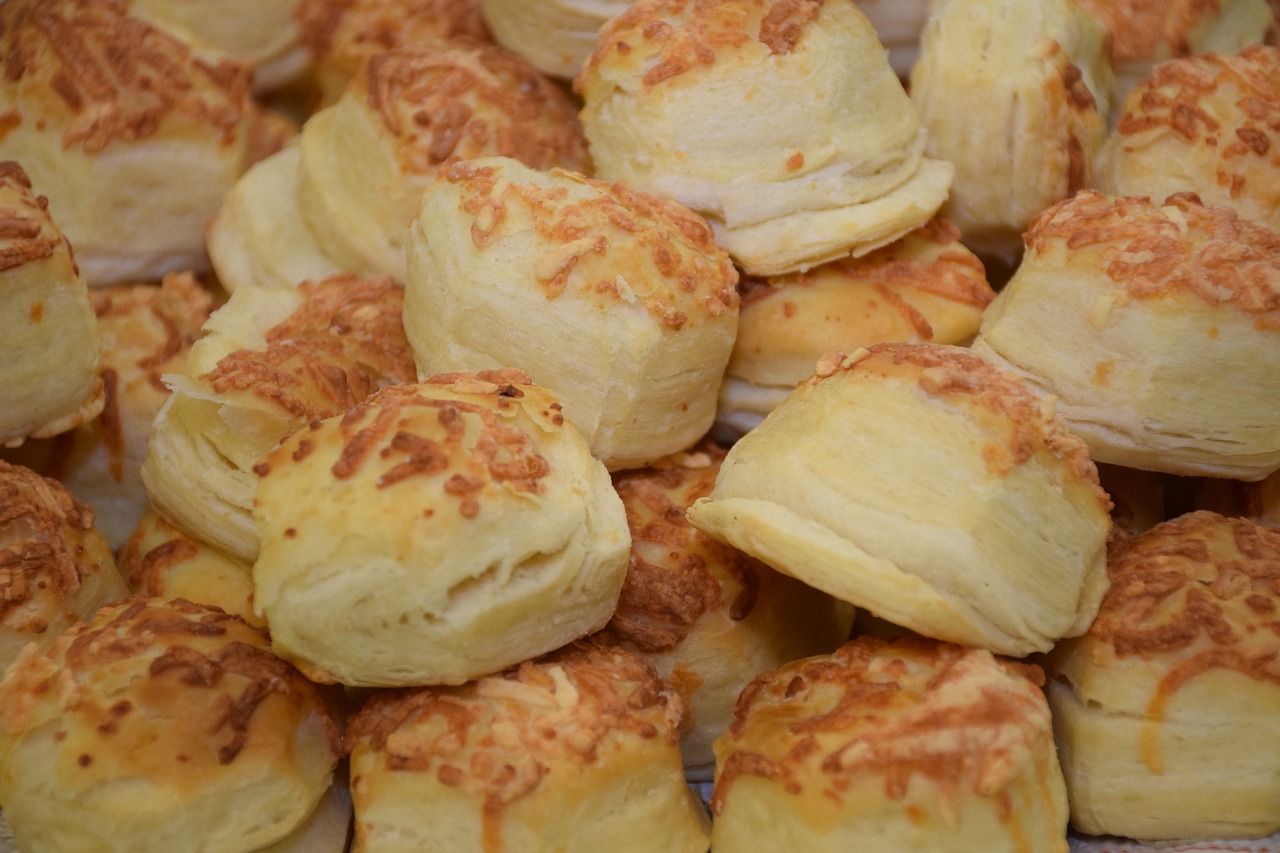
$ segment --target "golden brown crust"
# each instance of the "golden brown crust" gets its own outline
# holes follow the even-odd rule
[[[299,28],[300,40],[316,60],[333,57],[353,66],[376,53],[413,45],[429,45],[441,41],[463,43],[484,43],[491,40],[478,0],[299,0],[294,9],[294,16]]]
[[[10,87],[36,85],[53,93],[49,103],[57,103],[68,116],[61,139],[64,149],[76,145],[93,154],[114,141],[134,141],[152,136],[169,116],[178,116],[193,125],[213,128],[225,145],[236,140],[248,102],[250,66],[226,57],[210,62],[193,53],[187,45],[137,18],[127,16],[121,0],[11,0],[0,7],[4,41],[4,77]],[[18,121],[44,122],[43,114],[19,115]]]
[[[1205,21],[1221,14],[1221,0],[1105,0],[1077,0],[1091,13],[1106,25],[1111,35],[1111,55],[1116,62],[1158,58],[1165,55],[1184,56],[1193,53],[1192,33]]]
[[[15,206],[0,206],[0,272],[51,257],[66,241],[57,230],[47,210],[47,198],[33,194],[30,178],[16,161],[2,161],[0,165],[0,193],[11,198]]]

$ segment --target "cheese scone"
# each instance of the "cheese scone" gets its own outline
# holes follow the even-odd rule
[[[420,48],[443,49],[485,44],[492,41],[478,0],[296,0],[293,11],[303,45],[310,55],[321,106],[332,104],[339,98],[350,81],[376,55],[398,48]]]
[[[1049,696],[1071,803],[1072,824],[1083,832],[1156,840],[1265,836],[1280,829],[1280,672],[1275,665],[1280,652],[1276,615],[1280,598],[1280,533],[1249,521],[1198,511],[1162,523],[1139,536],[1118,542],[1109,555],[1111,587],[1088,634],[1060,644],[1049,657]]]
[[[483,853],[648,853],[707,853],[708,841],[705,813],[683,778],[677,741],[681,712],[680,698],[638,657],[623,650],[576,644],[553,654],[456,687],[416,688],[376,692],[351,718],[347,736],[356,819],[353,853],[416,853],[425,849]]]
[[[947,221],[936,219],[899,240],[864,257],[831,262],[805,272],[771,277],[745,277],[740,285],[742,296],[738,336],[720,389],[716,421],[717,435],[731,441],[753,428],[801,382],[812,374],[814,365],[824,353],[888,342],[968,345],[977,334],[983,310],[995,297],[980,260],[959,241],[959,231]]]
[[[1161,64],[1129,94],[1112,136],[1100,154],[1096,188],[1111,195],[1163,198],[1182,192],[1193,192],[1206,204],[1232,207],[1242,216],[1280,229],[1280,182],[1277,178],[1276,150],[1280,140],[1280,48],[1258,44],[1236,55],[1212,54],[1176,59]]]
[[[285,837],[306,820],[328,790],[341,750],[340,733],[330,704],[335,700],[271,653],[265,633],[220,610],[186,602],[134,597],[104,608],[91,620],[68,629],[46,652],[29,646],[9,668],[0,687],[0,801],[23,853],[77,853],[81,851],[256,851]]]
[[[204,336],[191,348],[185,372],[165,375],[165,383],[174,391],[157,414],[141,475],[151,502],[169,521],[232,557],[251,562],[257,553],[257,532],[250,513],[256,481],[252,468],[261,455],[312,420],[342,413],[382,386],[414,379],[414,365],[401,320],[403,287],[384,277],[361,279],[346,275],[301,284],[297,289],[247,288],[239,291],[205,323]]]
[[[967,245],[984,254],[1015,256],[1021,247],[1019,236],[1034,216],[1053,203],[1092,183],[1092,161],[1104,143],[1113,81],[1106,48],[1107,30],[1072,0],[947,0],[936,5],[922,36],[920,58],[911,72],[911,98],[929,135],[928,153],[956,166],[950,194],[942,213],[959,227]],[[999,132],[976,132],[974,128],[990,128]]]
[[[774,570],[689,525],[683,514],[691,502],[711,492],[726,450],[705,441],[692,450],[657,461],[653,466],[614,475],[614,485],[625,506],[632,540],[630,562],[616,612],[597,638],[639,652],[682,697],[687,716],[681,733],[681,748],[687,777],[708,780],[715,761],[710,744],[728,727],[739,692],[759,673],[805,656],[831,651],[847,639],[854,615],[853,607]]]
[[[585,168],[585,144],[571,98],[519,55],[492,45],[471,48],[398,50],[377,54],[361,69],[337,103],[310,118],[301,134],[297,194],[299,214],[326,255],[343,269],[361,275],[380,273],[405,281],[405,239],[423,193],[446,160],[494,156],[512,157],[535,169]]]
[[[8,0],[0,6],[0,53],[6,57],[6,73],[0,83],[0,115],[4,115],[3,156],[18,160],[49,201],[49,209],[71,243],[84,278],[91,285],[155,280],[173,270],[208,268],[202,229],[247,163],[249,66],[224,55],[197,50],[166,32],[126,13],[120,0]]]
[[[99,416],[76,429],[47,440],[26,442],[22,447],[0,454],[7,461],[18,463],[62,482],[79,500],[94,507],[96,526],[113,549],[121,546],[150,504],[140,476],[154,420],[169,393],[160,376],[184,370],[188,351],[213,308],[213,297],[188,273],[170,273],[160,285],[109,285],[89,291],[102,348],[101,369],[106,401]]]
[[[1239,217],[1232,209],[1203,205],[1191,194],[1179,194],[1158,205],[1145,197],[1111,197],[1085,190],[1039,215],[1026,235],[1027,251],[1016,274],[986,311],[974,350],[1025,380],[1037,393],[1053,396],[1059,416],[1087,443],[1094,460],[1146,470],[1258,480],[1280,467],[1280,231]]]
[[[62,485],[23,467],[0,462],[0,602],[0,671],[14,660],[26,644],[50,645],[60,632],[79,621],[88,619],[103,605],[129,594],[107,543],[95,528],[92,508],[76,500]]]
[[[34,193],[30,179],[20,164],[7,160],[0,163],[0,319],[6,332],[0,355],[0,445],[16,446],[26,439],[57,435],[95,417],[107,402],[100,370],[101,343],[87,289],[67,240],[51,216],[46,197]]]
[[[718,241],[746,272],[767,276],[796,271],[845,256],[864,254],[896,239],[930,219],[945,200],[953,167],[925,155],[927,133],[865,15],[851,2],[771,0],[640,0],[602,28],[596,49],[574,81],[585,103],[581,116],[598,176],[673,197],[709,219]]]
[[[480,7],[496,42],[523,55],[542,71],[550,76],[565,79],[573,78],[596,47],[597,34],[602,25],[625,10],[629,4],[627,0],[507,0],[480,0]]]
[[[1081,634],[1091,622],[1106,587],[1105,554],[1110,505],[1085,446],[1024,383],[962,348],[939,345],[879,344],[846,356],[835,352],[756,428],[731,447],[711,495],[693,503],[686,515],[695,526],[782,571],[919,634],[1017,656],[1048,650],[1058,638]]]
[[[612,470],[639,466],[691,446],[708,431],[714,419],[718,386],[733,347],[738,321],[737,273],[704,220],[681,205],[616,183],[611,185],[565,170],[537,171],[509,158],[482,158],[449,164],[424,194],[410,233],[410,270],[405,299],[405,327],[421,375],[445,370],[475,370],[515,365],[555,393],[597,457]]]
[[[554,649],[601,628],[613,613],[626,572],[630,540],[624,510],[603,466],[591,457],[584,439],[562,413],[555,397],[516,370],[440,375],[420,383],[391,386],[343,415],[315,421],[264,456],[254,468],[258,483],[252,509],[262,545],[253,569],[255,611],[269,623],[274,649],[316,681],[378,687],[462,683]]]
[[[1068,808],[1063,776],[1055,751],[1049,707],[1038,685],[1043,677],[1038,668],[1001,661],[988,652],[917,638],[859,637],[833,653],[797,661],[760,676],[741,694],[730,729],[715,744],[717,763],[712,840],[716,853],[788,849],[823,853],[856,850],[929,851],[933,853],[1066,853]]]

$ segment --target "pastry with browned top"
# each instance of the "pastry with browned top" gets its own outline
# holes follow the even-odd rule
[[[0,320],[6,333],[0,354],[0,445],[15,446],[27,439],[52,436],[69,430],[96,416],[106,403],[103,379],[99,376],[101,343],[87,291],[68,242],[50,214],[46,197],[36,194],[23,167],[15,161],[0,162]]]
[[[1038,667],[1010,664],[986,652],[922,639],[860,637],[831,654],[801,660],[762,675],[742,693],[729,731],[716,742],[717,776],[713,800],[713,848],[718,853],[780,849],[813,851],[886,850],[940,853],[1067,853],[1067,806],[1063,777],[1055,752],[1049,708],[1038,686],[1043,677]]]
[[[704,853],[708,848],[706,817],[683,778],[677,741],[681,712],[680,698],[639,658],[623,650],[576,644],[554,654],[454,688],[418,688],[375,693],[351,719],[347,736],[356,819],[353,853],[416,853],[423,850],[496,853],[641,853],[645,851]]]
[[[1280,549],[1280,533],[1251,522],[1202,511],[1184,515],[1116,544],[1108,558],[1111,587],[1088,634],[1057,646],[1049,659],[1051,678],[1048,692],[1069,792],[1073,825],[1084,833],[1121,835],[1146,840],[1257,837],[1280,830]]]
[[[1113,197],[1087,190],[1039,215],[1026,235],[1027,250],[1019,270],[986,312],[974,350],[1022,378],[1037,393],[1055,398],[1058,416],[1087,443],[1095,460],[1139,469],[1257,480],[1280,467],[1280,230],[1241,218],[1229,208],[1203,205],[1193,195],[1176,195],[1159,205],[1143,197]]]
[[[729,451],[712,493],[689,507],[691,524],[788,574],[923,635],[1018,656],[1049,649],[1058,638],[1085,632],[1105,591],[1105,544],[1110,529],[1109,502],[1085,446],[1023,382],[958,346],[881,344],[846,355],[831,353],[818,364],[817,371]]]
[[[952,162],[956,172],[943,214],[960,228],[967,245],[983,254],[1015,257],[1021,247],[1020,234],[1039,211],[1093,183],[1092,162],[1105,139],[1113,85],[1105,28],[1072,0],[949,0],[936,4],[922,35],[920,58],[911,72],[911,97],[929,134],[928,155]]]
[[[342,744],[329,696],[271,653],[264,633],[213,607],[138,597],[106,607],[90,621],[70,628],[45,652],[29,646],[8,670],[0,687],[0,802],[23,853],[76,853],[80,851],[257,851],[285,837],[307,819],[329,789]]]
[[[106,400],[100,415],[78,428],[43,441],[29,441],[20,448],[0,455],[60,481],[80,500],[94,507],[97,527],[112,548],[120,547],[148,508],[149,500],[140,476],[154,419],[169,393],[160,376],[185,369],[187,352],[213,308],[213,297],[188,273],[171,273],[159,285],[121,285],[96,288],[88,292],[102,346],[101,370]]]
[[[7,63],[0,87],[0,155],[21,161],[36,186],[48,197],[50,211],[73,246],[85,279],[90,285],[155,280],[172,270],[208,268],[202,228],[247,164],[249,67],[224,55],[200,51],[125,11],[121,0],[10,0],[0,5],[0,51]]]
[[[166,519],[232,557],[251,562],[257,552],[258,535],[250,512],[256,481],[252,468],[261,455],[311,420],[341,414],[382,386],[414,379],[414,365],[401,320],[403,287],[383,276],[363,279],[343,274],[287,289],[248,288],[237,292],[205,324],[203,337],[192,347],[185,371],[163,377],[173,392],[157,415],[141,474],[152,503]]]
[[[427,190],[409,235],[410,274],[405,296],[405,327],[420,373],[516,366],[556,394],[595,455],[612,470],[639,466],[690,447],[710,429],[715,416],[715,394],[733,346],[738,322],[737,274],[704,220],[680,204],[615,183],[595,181],[565,170],[537,171],[509,158],[482,158],[449,164]]]
[[[315,421],[265,455],[253,469],[259,479],[252,510],[262,544],[254,569],[254,609],[269,622],[274,648],[315,680],[361,686],[456,685],[552,650],[602,627],[613,612],[624,579],[630,541],[624,510],[602,464],[592,458],[583,437],[563,415],[556,397],[515,369],[440,376],[387,388],[343,415]]]
[[[1236,55],[1211,54],[1173,60],[1161,64],[1128,95],[1116,127],[1099,158],[1097,189],[1112,195],[1163,198],[1185,191],[1195,192],[1205,204],[1233,207],[1241,216],[1280,229],[1280,77],[1280,48],[1257,44]]]
[[[814,365],[824,353],[888,342],[968,345],[977,333],[984,309],[995,297],[980,260],[959,241],[959,231],[947,221],[935,219],[898,241],[859,259],[830,262],[803,273],[761,278],[746,276],[740,286],[742,298],[738,336],[719,393],[716,434],[733,439],[753,428],[802,381],[812,375]]]
[[[332,104],[368,61],[379,54],[402,48],[447,49],[451,47],[474,47],[492,41],[478,0],[297,0],[293,9],[301,40],[313,63],[322,106]]]
[[[627,8],[628,0],[567,0],[480,0],[481,9],[496,42],[523,55],[547,75],[564,79],[572,79],[594,49],[600,27]]]
[[[103,604],[123,598],[128,592],[110,549],[94,526],[93,509],[75,499],[61,484],[22,467],[0,462],[0,671],[17,657],[20,650],[29,643],[48,647],[59,633],[78,621],[90,618]]]
[[[639,652],[681,695],[686,711],[680,742],[687,777],[708,781],[714,764],[711,742],[727,728],[738,693],[759,673],[795,659],[832,650],[849,637],[854,608],[776,571],[689,525],[684,516],[688,505],[711,491],[726,451],[707,441],[693,449],[658,461],[652,467],[615,474],[614,485],[625,506],[632,542],[629,566],[616,611],[607,626],[596,638]]]
[[[746,272],[767,276],[796,271],[848,255],[858,256],[889,243],[930,219],[945,200],[952,173],[951,164],[926,157],[927,133],[865,15],[849,0],[641,0],[603,27],[596,48],[574,82],[585,103],[581,116],[599,177],[672,197],[708,218],[720,243]]]

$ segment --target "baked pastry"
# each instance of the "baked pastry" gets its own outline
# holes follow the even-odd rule
[[[49,210],[74,248],[83,277],[91,285],[156,280],[169,271],[207,269],[202,229],[247,163],[249,67],[224,55],[202,52],[138,18],[126,15],[119,0],[8,0],[0,6],[0,54],[5,55],[7,71],[0,83],[0,115],[5,115],[4,156],[21,162],[35,185],[49,198]]]
[[[716,433],[731,441],[753,428],[801,382],[812,374],[814,365],[824,353],[888,342],[968,345],[977,333],[983,310],[995,296],[980,260],[959,241],[959,231],[947,221],[936,219],[899,240],[860,259],[833,261],[805,272],[765,278],[746,277],[741,284],[742,299],[738,336],[719,393]]]
[[[481,10],[496,42],[523,55],[542,71],[552,77],[572,79],[595,48],[598,31],[608,21],[625,10],[629,4],[626,0],[593,0],[589,3],[578,0],[556,0],[552,2],[539,2],[535,0],[480,0]]]
[[[141,474],[152,503],[166,519],[231,557],[250,562],[256,557],[258,536],[250,511],[257,479],[251,470],[258,458],[285,437],[315,419],[342,413],[383,385],[413,380],[414,366],[401,321],[403,288],[385,277],[365,279],[344,275],[302,284],[291,290],[249,288],[237,291],[205,324],[204,337],[191,348],[185,373],[167,375],[164,380],[174,392],[157,415]]]
[[[1280,229],[1280,187],[1274,150],[1280,139],[1280,48],[1258,44],[1236,55],[1209,54],[1172,60],[1161,64],[1129,94],[1113,134],[1100,154],[1096,188],[1111,195],[1162,198],[1185,191],[1195,192],[1205,204],[1233,207],[1241,216]]]
[[[266,454],[254,469],[259,479],[253,510],[262,546],[253,570],[255,611],[270,624],[273,647],[315,681],[361,686],[459,684],[561,646],[602,627],[613,612],[626,571],[629,538],[624,511],[605,470],[561,412],[555,397],[515,370],[450,375],[387,388],[344,415],[316,421]]]
[[[340,274],[342,268],[328,257],[302,218],[297,201],[298,174],[300,155],[299,147],[294,144],[252,166],[227,193],[221,207],[206,229],[206,247],[219,283],[228,293],[254,286],[290,289],[305,281]]]
[[[923,33],[919,60],[911,73],[911,98],[929,135],[928,155],[954,163],[955,175],[943,214],[960,228],[967,245],[983,254],[1015,256],[1021,248],[1020,235],[1031,219],[1049,205],[1092,183],[1092,162],[1106,138],[1113,81],[1107,50],[1107,30],[1072,0],[949,0],[938,4]],[[992,133],[975,132],[975,127],[1000,129]]]
[[[0,378],[0,446],[20,444],[29,437],[44,437],[67,431],[99,414],[105,403],[105,392],[99,370],[101,345],[84,281],[80,276],[70,246],[48,212],[46,198],[35,194],[25,170],[15,161],[0,162],[0,317],[6,330]]]
[[[297,81],[309,67],[310,60],[300,41],[298,27],[293,18],[294,0],[125,0],[128,12],[170,32],[185,42],[228,54],[250,65],[253,72],[253,91],[266,94]]]
[[[1207,53],[1235,54],[1250,45],[1262,41],[1272,20],[1272,13],[1265,0],[1105,0],[1076,0],[1106,26],[1110,34],[1111,56],[1117,79],[1117,96],[1121,99],[1151,72],[1155,64],[1171,58]]]
[[[252,565],[224,554],[166,521],[152,509],[144,515],[118,553],[118,564],[131,592],[165,600],[180,598],[197,603],[215,606],[257,627],[265,627],[265,621],[254,615]]]
[[[799,270],[849,255],[859,256],[896,239],[930,219],[946,199],[952,166],[925,156],[927,134],[865,15],[851,2],[736,0],[690,3],[679,0],[640,0],[602,28],[597,47],[574,82],[585,103],[581,115],[598,176],[677,199],[712,222],[718,241],[747,273],[769,276]]]
[[[706,817],[681,774],[677,727],[681,716],[680,700],[639,658],[625,651],[576,644],[557,653],[457,687],[377,691],[351,719],[347,736],[356,819],[353,853],[411,853],[422,850],[479,851],[563,851],[567,853],[664,851],[702,853],[708,850]]]
[[[830,651],[848,639],[854,608],[772,569],[690,526],[683,516],[689,504],[711,492],[726,450],[704,441],[691,451],[663,459],[650,467],[616,474],[613,482],[626,510],[632,544],[627,576],[614,616],[596,638],[639,652],[679,694],[686,710],[680,743],[687,778],[708,780],[714,765],[711,742],[727,728],[739,693],[758,673],[802,657]]]
[[[7,671],[0,694],[0,798],[19,847],[27,853],[125,849],[141,853],[192,849],[196,838],[202,850],[255,851],[281,839],[304,821],[327,792],[340,752],[340,733],[329,704],[333,699],[271,653],[264,633],[213,607],[137,597],[106,607],[91,621],[71,627],[45,652],[29,646]]]
[[[149,501],[140,474],[155,416],[170,393],[159,377],[164,374],[183,370],[188,351],[213,307],[213,298],[190,273],[171,273],[159,285],[121,285],[96,288],[89,292],[102,352],[100,371],[105,391],[105,404],[99,416],[78,428],[47,440],[26,442],[22,447],[3,453],[4,458],[62,482],[77,499],[94,507],[96,526],[113,550],[123,543],[148,508]]]
[[[0,671],[17,657],[20,650],[30,642],[46,647],[63,630],[78,621],[90,618],[101,605],[128,595],[108,545],[94,527],[93,509],[75,499],[62,485],[22,467],[0,461],[0,603]]]
[[[737,274],[704,220],[677,203],[563,170],[537,171],[509,158],[482,158],[450,164],[427,190],[409,233],[410,274],[405,298],[405,328],[421,374],[447,370],[473,370],[516,365],[562,401],[566,415],[583,434],[593,453],[612,470],[639,466],[689,447],[706,433],[715,417],[715,391],[730,355],[737,328]]]
[[[582,169],[587,151],[570,98],[519,55],[491,45],[472,48],[400,50],[378,54],[365,65],[336,104],[309,119],[301,137],[297,200],[302,219],[326,254],[343,269],[359,274],[384,273],[405,281],[404,241],[408,226],[417,213],[419,200],[442,164],[451,157],[464,159],[490,155],[511,156],[538,170],[558,166]]]
[[[931,11],[932,0],[855,0],[860,10],[865,14],[875,30],[879,40],[887,50],[890,65],[901,79],[907,79],[918,57],[922,31]]]
[[[1202,205],[1194,196],[1180,194],[1159,205],[1143,197],[1110,197],[1086,190],[1038,216],[1027,234],[1027,250],[1019,270],[986,312],[974,350],[1025,380],[1039,394],[1054,395],[1059,416],[1086,442],[1095,461],[1189,476],[1195,474],[1257,480],[1280,467],[1280,285],[1280,231],[1242,219],[1228,208]]]
[[[834,352],[818,363],[817,372],[730,450],[711,495],[695,502],[686,515],[695,526],[782,571],[919,634],[1017,656],[1049,649],[1057,638],[1082,633],[1092,620],[1106,587],[1105,556],[1110,504],[1085,447],[1021,381],[961,348],[938,345],[879,344],[846,356]]]
[[[798,661],[761,675],[742,693],[731,728],[716,742],[717,776],[713,800],[713,849],[718,853],[778,849],[815,851],[902,850],[1067,853],[1067,795],[1054,747],[1049,708],[1040,689],[1040,668],[1001,661],[988,652],[915,638],[859,637],[833,653]]]
[[[1280,592],[1280,533],[1244,519],[1231,519],[1209,512],[1193,512],[1159,525],[1139,536],[1120,541],[1109,555],[1110,588],[1096,621],[1085,636],[1059,644],[1050,657],[1049,696],[1071,803],[1072,824],[1082,832],[1158,840],[1265,836],[1280,829],[1280,714],[1279,639],[1276,618]]]
[[[443,49],[481,45],[492,41],[478,0],[297,0],[293,11],[303,44],[311,57],[321,106],[332,104],[340,97],[347,85],[370,59],[383,52],[403,48]]]

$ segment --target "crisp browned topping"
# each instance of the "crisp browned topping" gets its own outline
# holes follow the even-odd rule
[[[197,556],[199,548],[196,542],[180,530],[156,517],[153,525],[141,524],[121,548],[118,557],[118,565],[131,589],[155,596],[165,596],[165,578],[172,568]],[[161,533],[164,541],[148,547],[147,543],[153,540],[156,533]]]
[[[1021,670],[1005,666],[987,652],[916,638],[891,640],[864,635],[830,654],[805,659],[761,675],[741,693],[727,737],[727,758],[720,769],[712,802],[713,813],[720,814],[737,778],[748,774],[772,780],[791,795],[842,801],[855,780],[872,776],[882,779],[887,798],[901,800],[913,778],[921,777],[953,797],[966,785],[979,797],[996,796],[1041,754],[1053,750],[1049,710],[1043,695]]]
[[[212,63],[194,54],[187,45],[140,19],[126,15],[123,0],[10,0],[0,6],[0,21],[3,25],[6,82],[20,92],[28,86],[48,87],[66,112],[56,119],[64,148],[79,144],[88,152],[100,151],[112,141],[133,141],[153,136],[167,118],[176,116],[230,145],[243,127],[251,71],[248,65],[223,57]],[[43,122],[55,116],[34,113],[40,100],[27,97],[23,111],[32,111],[31,119]]]
[[[1280,232],[1258,222],[1243,219],[1229,208],[1204,206],[1193,194],[1172,195],[1161,208],[1142,197],[1109,197],[1093,191],[1084,191],[1051,207],[1033,221],[1025,239],[1029,251],[1044,253],[1056,244],[1073,253],[1094,252],[1107,276],[1137,298],[1159,298],[1181,291],[1191,293],[1210,305],[1229,305],[1254,317],[1258,329],[1280,330]]]
[[[30,181],[22,167],[15,161],[0,162],[0,272],[19,267],[28,263],[50,257],[65,245],[65,241],[55,226],[47,210],[47,199],[33,193]]]
[[[69,630],[46,652],[25,651],[7,674],[0,693],[0,721],[11,738],[54,719],[67,734],[59,749],[89,756],[81,765],[99,767],[104,779],[122,771],[131,775],[148,766],[166,767],[165,773],[208,773],[211,766],[231,764],[254,740],[273,752],[282,732],[281,715],[294,727],[301,716],[319,714],[325,723],[335,757],[340,750],[339,733],[313,685],[272,653],[265,634],[221,610],[178,599],[168,602],[143,596],[104,607],[92,621]],[[112,754],[113,761],[93,762],[94,754]],[[275,706],[265,720],[260,716],[267,705]]]
[[[640,657],[619,648],[605,648],[580,642],[553,654],[458,687],[383,691],[373,696],[349,721],[346,742],[356,774],[380,772],[433,773],[442,784],[461,790],[482,801],[486,831],[491,831],[504,807],[534,792],[544,777],[558,765],[606,765],[626,741],[663,739],[676,749],[677,730],[683,710],[679,697],[654,675],[653,671]]]
[[[1114,60],[1125,61],[1158,59],[1169,55],[1182,56],[1190,54],[1196,49],[1191,40],[1192,33],[1205,22],[1221,15],[1220,0],[1078,0],[1089,12],[1105,24],[1111,36],[1111,55]]]
[[[528,222],[550,246],[533,264],[532,275],[550,299],[558,297],[568,289],[590,296],[640,302],[664,325],[673,330],[695,326],[698,314],[715,318],[738,307],[737,274],[727,254],[716,245],[712,229],[702,217],[674,201],[634,190],[622,182],[608,183],[553,169],[550,180],[508,180],[498,168],[461,161],[450,164],[439,178],[460,186],[464,193],[461,209],[475,217],[470,233],[476,249],[485,250],[504,229],[520,229]],[[633,259],[627,268],[633,271],[622,281],[616,259],[625,252]]]
[[[712,67],[721,55],[736,52],[754,41],[761,43],[775,56],[791,53],[806,31],[820,15],[824,0],[660,0],[641,0],[602,27],[595,49],[575,81],[575,89],[581,93],[585,74],[605,61],[612,54],[627,56],[639,46],[649,60],[642,81],[649,88],[681,75],[696,67]]]
[[[445,43],[469,44],[489,42],[491,37],[483,17],[479,0],[299,0],[293,11],[303,45],[317,61],[332,62],[353,70],[374,55],[396,48],[418,46],[435,47]]]
[[[709,495],[727,451],[706,441],[690,452],[664,459],[649,468],[616,473],[613,483],[623,501],[632,538],[630,562],[618,606],[603,635],[608,639],[629,643],[644,652],[662,652],[679,646],[706,612],[723,608],[731,620],[745,619],[755,607],[760,565],[740,551],[715,540],[688,524],[684,512],[694,500]]]
[[[469,48],[397,50],[374,55],[354,81],[352,92],[366,92],[369,105],[395,139],[401,164],[408,171],[429,175],[450,157],[509,156],[539,170],[559,166],[581,171],[586,167],[586,147],[575,106],[567,95],[520,55],[496,46],[481,46]]]

